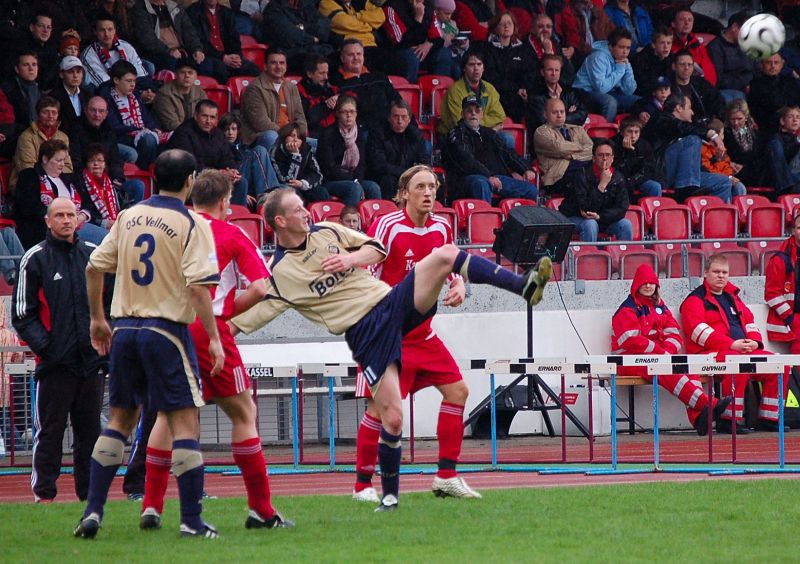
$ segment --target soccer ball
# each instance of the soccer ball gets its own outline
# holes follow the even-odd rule
[[[785,27],[775,15],[763,13],[754,16],[747,20],[741,27],[738,38],[738,43],[742,51],[748,56],[755,59],[765,59],[777,53],[784,46],[785,36]]]

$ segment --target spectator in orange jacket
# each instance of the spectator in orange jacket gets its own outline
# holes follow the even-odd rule
[[[733,163],[730,159],[725,146],[704,140],[701,147],[701,166],[703,171],[728,176],[732,186],[732,196],[746,195],[746,186],[735,176],[743,167],[739,164]],[[719,120],[715,118],[710,122],[708,127],[720,136],[720,141],[724,142],[725,129],[723,123]]]

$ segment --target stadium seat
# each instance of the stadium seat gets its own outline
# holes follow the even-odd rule
[[[514,121],[507,117],[503,123],[501,130],[505,133],[510,134],[514,139],[516,152],[521,156],[525,156],[527,152],[527,128],[523,125],[514,122]]]
[[[287,81],[292,83],[296,85],[302,80],[302,76],[300,75],[285,75],[284,79]]]
[[[645,232],[644,227],[645,222],[644,219],[644,212],[640,205],[629,205],[628,209],[625,216],[631,223],[632,227],[633,239],[635,241],[640,241],[644,239]]]
[[[434,214],[444,217],[449,223],[455,240],[458,236],[458,224],[456,211],[452,208],[445,206],[438,201],[434,201]]]
[[[244,91],[256,77],[239,76],[229,77],[227,85],[230,89],[232,94],[232,104],[234,108],[238,108],[241,103],[241,97]]]
[[[322,221],[338,221],[341,211],[344,206],[341,202],[329,201],[319,201],[317,202],[313,202],[308,206],[308,210],[311,214],[312,222],[315,223]]]
[[[611,279],[612,271],[612,255],[606,250],[588,245],[570,245],[569,250],[571,255],[569,273],[571,278],[577,280],[607,280]]]
[[[163,69],[157,72],[154,76],[154,80],[159,80],[165,83],[165,84],[171,82],[175,79],[175,73],[172,71],[167,69]]]
[[[434,89],[440,89],[440,93],[439,101],[448,88],[454,83],[454,79],[448,76],[438,75],[423,75],[418,78],[418,84],[421,88],[423,104],[423,111],[425,115],[438,115],[438,112],[434,111],[434,107],[439,105],[434,103]]]
[[[501,227],[503,220],[503,214],[499,209],[494,208],[475,210],[469,214],[467,221],[467,236],[469,244],[487,244],[491,245],[495,240],[496,235],[495,230]]]
[[[652,230],[653,220],[653,216],[656,210],[668,207],[673,207],[679,204],[674,199],[662,196],[660,197],[648,197],[640,198],[639,203],[644,212],[645,226],[647,230]]]
[[[699,233],[703,239],[734,238],[738,236],[738,213],[735,206],[731,204],[727,204],[721,202],[711,202],[700,210],[699,215]]]
[[[664,208],[656,209],[653,215],[653,233],[656,240],[679,239],[689,239],[691,235],[691,214],[689,208],[684,205],[676,204],[675,206]]]
[[[431,116],[439,117],[441,113],[441,109],[442,101],[449,87],[440,85],[433,88],[431,95]]]
[[[431,147],[434,151],[436,149],[436,145],[435,124],[430,122],[426,123],[420,123],[418,127],[423,136],[425,140],[431,143]]]
[[[751,273],[752,275],[754,265],[758,265],[758,273],[764,276],[766,265],[771,257],[775,254],[780,251],[784,241],[747,241],[744,245],[751,255]]]
[[[620,126],[622,121],[631,115],[630,113],[618,113],[615,119],[616,126]]]
[[[420,87],[414,84],[400,84],[395,85],[395,89],[400,95],[410,106],[413,114],[418,122],[421,118],[422,114],[422,93]]]
[[[738,212],[740,224],[740,229],[742,230],[746,229],[748,218],[748,212],[750,207],[756,204],[767,204],[771,203],[768,198],[763,196],[747,194],[748,195],[736,196],[733,197],[732,202],[736,207]]]
[[[587,133],[591,138],[598,139],[610,139],[618,133],[619,126],[614,123],[606,123],[602,124],[587,124],[585,127]]]
[[[784,209],[781,204],[773,203],[757,204],[750,207],[748,211],[747,224],[747,232],[751,238],[757,238],[780,237],[784,236]]]
[[[479,199],[463,198],[454,201],[452,206],[456,213],[459,225],[466,227],[468,224],[468,216],[474,211],[478,209],[491,209],[491,205],[483,200]]]
[[[258,45],[259,43],[255,37],[248,35],[243,34],[239,36],[240,40],[240,43],[242,47],[254,45]]]
[[[800,211],[800,195],[794,194],[784,194],[786,195],[779,196],[777,200],[784,208],[786,225],[789,226],[792,224],[794,218]]]
[[[711,204],[725,203],[722,199],[716,196],[708,196],[702,195],[700,196],[692,196],[685,199],[683,203],[689,207],[691,212],[692,224],[693,230],[699,232],[700,226],[700,213],[702,209]]]
[[[230,88],[225,85],[218,85],[204,87],[203,89],[208,99],[216,103],[219,108],[219,116],[232,110],[232,94]]]
[[[254,63],[260,70],[264,70],[265,66],[267,46],[263,44],[255,44],[246,46],[242,46],[241,50],[243,58]]]
[[[749,276],[751,272],[751,265],[752,265],[750,252],[746,248],[738,246],[735,242],[708,242],[700,244],[700,248],[707,258],[713,254],[718,253],[724,253],[729,262],[730,272],[730,276]]]
[[[204,89],[207,87],[212,87],[220,85],[215,78],[208,76],[198,75],[195,84],[199,86]]]
[[[507,218],[510,211],[513,207],[526,206],[536,206],[537,202],[534,200],[523,198],[507,198],[500,201],[499,208],[502,213],[504,218]]]
[[[600,125],[604,125],[609,123],[603,115],[589,113],[584,124],[584,128],[588,128],[589,126]]]
[[[263,247],[265,239],[264,218],[260,215],[248,212],[229,215],[226,221],[241,228],[259,249]]]
[[[397,211],[397,205],[391,200],[367,199],[360,202],[358,206],[359,213],[361,220],[362,230],[367,231],[375,219],[383,215]]]
[[[149,198],[153,192],[153,179],[151,171],[139,169],[134,163],[125,163],[123,169],[123,174],[126,180],[140,180],[145,184],[144,199]]]
[[[392,85],[395,89],[401,85],[407,85],[411,83],[404,77],[399,75],[387,75],[387,78]]]
[[[705,254],[699,249],[692,248],[687,245],[668,243],[658,243],[653,245],[653,249],[657,254],[660,268],[667,278],[676,278],[688,276],[703,277],[705,262]],[[686,247],[688,263],[688,272],[683,272],[682,256],[683,246]]]
[[[554,196],[549,199],[546,203],[545,207],[553,210],[558,211],[560,206],[564,199],[564,196]]]
[[[696,32],[695,35],[700,43],[704,46],[707,47],[710,42],[717,38],[716,34],[710,33],[704,33]]]
[[[658,256],[655,251],[639,244],[633,245],[623,244],[621,245],[612,245],[607,248],[613,259],[615,268],[619,273],[619,279],[632,279],[637,268],[642,264],[649,264],[655,272],[658,272]]]

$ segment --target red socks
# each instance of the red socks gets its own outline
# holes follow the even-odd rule
[[[146,450],[146,463],[145,491],[142,506],[143,509],[150,507],[155,509],[159,514],[163,513],[164,501],[170,473],[172,457],[172,450],[162,450],[153,448],[148,446]]]
[[[367,413],[365,413],[360,423],[357,435],[356,471],[357,475],[357,480],[354,488],[357,493],[367,488],[371,487],[371,480],[374,473],[378,455],[378,442],[381,429],[381,422]]]
[[[254,437],[244,441],[231,444],[232,453],[235,462],[241,471],[247,493],[249,508],[257,512],[262,518],[267,519],[271,518],[275,512],[271,504],[269,482],[267,474],[267,468],[259,437]]]
[[[442,401],[440,409],[437,428],[437,436],[439,443],[439,467],[436,475],[444,480],[457,476],[456,467],[460,454],[463,440],[463,418],[464,406]]]

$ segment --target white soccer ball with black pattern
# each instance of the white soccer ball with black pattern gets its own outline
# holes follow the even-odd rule
[[[763,13],[754,16],[747,20],[741,27],[738,38],[738,43],[742,51],[748,56],[755,59],[765,59],[775,54],[783,47],[785,40],[785,26],[775,15]]]

